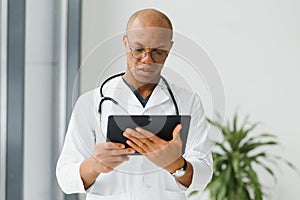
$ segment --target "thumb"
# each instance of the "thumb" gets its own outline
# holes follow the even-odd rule
[[[180,132],[181,128],[182,130],[182,125],[180,124],[178,124],[174,129],[172,133],[173,139],[173,140],[177,138],[179,136]]]

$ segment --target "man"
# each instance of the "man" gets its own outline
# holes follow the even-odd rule
[[[127,67],[124,75],[111,80],[102,88],[106,95],[114,98],[118,103],[119,107],[112,103],[104,103],[100,106],[102,111],[100,116],[95,112],[97,103],[101,99],[97,95],[99,90],[94,90],[83,95],[79,98],[73,111],[66,137],[64,147],[57,164],[57,179],[62,189],[67,193],[82,193],[87,192],[87,199],[186,199],[186,191],[203,189],[210,180],[212,173],[212,160],[210,152],[205,152],[204,148],[207,137],[207,128],[203,109],[199,97],[195,94],[172,85],[172,89],[176,100],[179,104],[181,114],[191,115],[191,124],[185,154],[182,156],[182,142],[180,136],[181,125],[177,125],[173,131],[173,139],[169,141],[164,141],[151,132],[139,127],[135,129],[127,128],[123,134],[127,139],[126,143],[131,147],[125,149],[125,145],[120,143],[106,142],[107,116],[114,114],[129,114],[133,115],[156,114],[174,115],[175,111],[173,103],[164,83],[162,82],[160,74],[169,52],[173,44],[172,38],[173,34],[172,25],[168,17],[159,11],[152,9],[144,9],[133,14],[127,24],[126,33],[123,37],[124,46],[127,53]],[[130,156],[136,152],[143,155]],[[183,170],[181,174],[176,174],[179,170]]]

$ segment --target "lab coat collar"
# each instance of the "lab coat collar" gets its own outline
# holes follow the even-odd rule
[[[115,89],[113,93],[113,98],[124,108],[128,110],[130,110],[128,106],[132,106],[142,108],[142,109],[147,109],[152,107],[163,103],[168,100],[170,99],[167,88],[161,78],[159,82],[159,83],[155,88],[152,93],[145,107],[145,108],[142,105],[135,95],[122,79],[121,77],[119,78],[117,82]]]
[[[147,109],[151,107],[159,105],[163,103],[168,100],[169,100],[170,96],[166,86],[162,79],[161,78],[158,84],[153,91],[145,107],[145,109]]]

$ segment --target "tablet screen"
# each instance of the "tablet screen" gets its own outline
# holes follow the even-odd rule
[[[108,117],[107,137],[107,141],[114,142],[123,143],[127,147],[129,147],[126,142],[127,138],[123,136],[123,133],[126,128],[130,128],[134,129],[138,126],[155,134],[159,137],[167,141],[172,140],[172,135],[173,129],[179,124],[183,125],[181,130],[180,134],[183,144],[182,150],[183,154],[185,152],[185,148],[190,122],[190,116],[188,115],[129,115],[112,115]]]

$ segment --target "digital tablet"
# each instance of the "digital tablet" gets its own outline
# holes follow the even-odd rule
[[[127,138],[123,136],[123,133],[126,128],[130,128],[134,129],[138,126],[155,134],[159,137],[169,142],[173,138],[172,133],[174,128],[179,124],[183,125],[180,133],[183,145],[182,147],[182,151],[184,154],[189,129],[191,116],[189,115],[130,115],[110,115],[108,118],[107,137],[106,141],[122,143],[127,147],[130,147],[126,142]],[[138,154],[140,153],[135,153]]]

